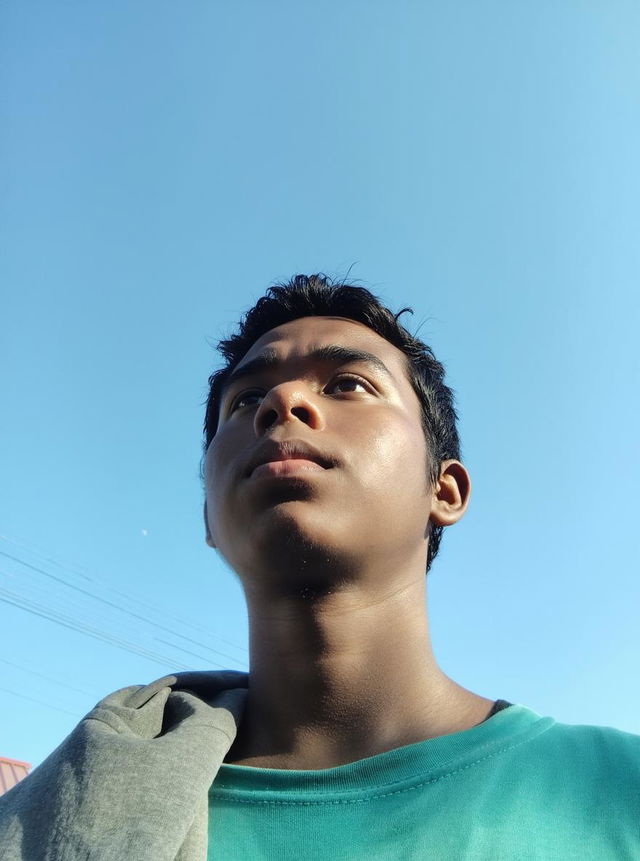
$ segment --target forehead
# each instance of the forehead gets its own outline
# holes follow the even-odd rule
[[[279,359],[283,361],[301,359],[314,352],[317,348],[331,345],[358,349],[372,354],[384,362],[397,384],[401,387],[405,384],[409,385],[407,373],[407,359],[404,353],[364,324],[346,318],[323,316],[301,318],[281,325],[268,331],[255,342],[239,363],[240,367],[268,350],[277,354]]]

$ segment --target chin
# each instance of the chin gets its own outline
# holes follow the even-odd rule
[[[280,591],[298,595],[302,592],[309,596],[327,593],[349,581],[354,561],[353,546],[340,546],[336,541],[335,528],[324,515],[321,522],[309,512],[300,511],[300,504],[289,503],[280,505],[252,529],[251,540],[245,544],[243,558],[235,568],[242,581],[248,585],[258,578],[264,583],[266,578]]]

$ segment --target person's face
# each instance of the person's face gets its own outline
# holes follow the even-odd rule
[[[208,537],[248,586],[257,572],[268,570],[285,579],[332,568],[326,562],[339,561],[342,571],[373,561],[373,569],[401,565],[413,554],[425,560],[431,493],[427,476],[427,453],[419,402],[408,378],[404,354],[363,324],[341,318],[307,317],[274,328],[261,337],[241,360],[222,396],[218,428],[205,457]],[[267,460],[259,466],[251,471],[252,463]]]

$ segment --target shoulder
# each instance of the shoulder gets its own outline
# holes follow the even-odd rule
[[[624,763],[630,768],[640,769],[640,736],[611,727],[602,726],[555,723],[549,739],[580,760],[587,760],[604,768],[617,767]]]
[[[108,857],[128,857],[125,844],[131,834],[137,834],[151,802],[166,827],[185,831],[197,805],[206,803],[207,792],[235,734],[237,722],[242,710],[247,680],[245,673],[225,672],[180,673],[164,677],[152,683],[119,689],[100,701],[42,764],[0,799],[0,845],[7,848],[7,859],[41,857],[35,847],[49,845],[54,838],[59,841],[51,857],[68,857],[60,846],[100,846],[113,839],[112,821],[121,823],[123,851],[113,851]],[[23,851],[23,835],[28,835],[34,850]],[[184,780],[176,782],[175,775],[182,775]]]
[[[591,785],[599,781],[608,784],[626,784],[628,790],[633,785],[636,793],[640,791],[640,736],[611,727],[561,723],[550,717],[543,717],[526,706],[516,705],[502,711],[490,719],[504,744],[501,750],[503,762],[519,774],[520,779],[556,785],[569,784],[576,788],[582,783]]]
[[[627,752],[632,755],[640,755],[640,735],[635,734],[611,727],[585,724],[569,724],[555,721],[552,730],[552,737],[556,738],[566,746],[580,748],[587,746],[604,754],[609,751]]]
[[[240,702],[248,685],[248,677],[246,673],[224,670],[220,671],[196,671],[177,673],[164,676],[149,684],[132,686],[119,689],[105,697],[90,711],[83,721],[97,721],[107,725],[116,732],[132,733],[143,737],[152,738],[159,734],[167,724],[167,705],[170,700],[172,716],[180,720],[180,712],[206,709],[213,705],[227,706],[234,701],[234,694],[242,694]],[[237,706],[230,709],[236,715],[238,710]]]
[[[624,802],[631,809],[637,810],[637,801],[640,794],[640,736],[610,727],[561,723],[553,721],[547,730],[532,741],[528,751],[528,761],[533,773],[543,784],[547,781],[570,788],[577,793],[600,795],[604,793],[610,801]]]

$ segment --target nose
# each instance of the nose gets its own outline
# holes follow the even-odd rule
[[[324,419],[316,399],[311,392],[299,381],[290,381],[273,387],[267,393],[256,411],[254,418],[254,429],[257,436],[261,436],[279,424],[285,424],[291,422],[302,422],[315,431],[324,428]]]

